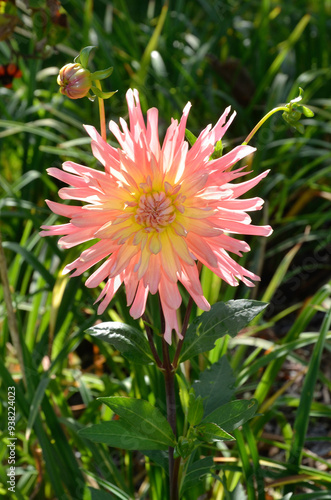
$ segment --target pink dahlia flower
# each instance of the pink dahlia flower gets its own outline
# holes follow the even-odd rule
[[[92,126],[84,126],[91,137],[93,155],[104,165],[104,171],[95,170],[70,161],[63,163],[63,169],[49,168],[48,173],[72,187],[60,188],[59,195],[62,199],[83,201],[85,205],[68,205],[47,201],[49,207],[54,213],[70,218],[70,223],[53,226],[43,226],[41,235],[63,235],[58,243],[66,249],[90,240],[97,240],[73,262],[65,267],[64,272],[74,271],[72,276],[78,276],[96,264],[103,262],[86,281],[86,287],[96,287],[107,280],[97,300],[101,301],[97,313],[103,313],[123,281],[132,318],[138,318],[144,313],[148,294],[158,292],[165,319],[165,340],[171,344],[172,329],[180,336],[176,313],[181,303],[178,281],[182,283],[200,309],[207,310],[211,307],[203,295],[197,265],[198,260],[231,286],[237,286],[240,280],[248,286],[254,286],[251,280],[259,280],[258,276],[244,268],[231,258],[228,252],[239,255],[250,250],[248,243],[228,235],[236,234],[268,236],[272,231],[271,226],[254,226],[247,212],[261,209],[264,201],[258,197],[243,200],[239,198],[267,175],[267,171],[245,182],[232,183],[238,178],[246,174],[242,168],[231,170],[235,163],[253,152],[254,148],[247,145],[238,146],[221,158],[210,161],[216,142],[222,138],[236,113],[225,122],[231,108],[226,110],[214,127],[209,126],[202,131],[191,149],[185,140],[185,127],[191,104],[185,106],[180,122],[173,120],[160,147],[158,135],[158,110],[154,108],[147,111],[147,127],[144,122],[137,90],[128,90],[127,95],[130,129],[124,119],[119,119],[122,130],[111,120],[109,127],[121,147],[115,148],[105,142]]]

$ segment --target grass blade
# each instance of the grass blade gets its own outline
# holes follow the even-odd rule
[[[323,322],[318,340],[314,348],[302,389],[301,397],[294,424],[294,435],[292,447],[290,455],[289,462],[295,470],[298,468],[301,461],[302,453],[308,427],[310,415],[310,410],[313,399],[314,389],[316,382],[322,354],[327,334],[329,330],[331,322],[331,309],[330,309]]]

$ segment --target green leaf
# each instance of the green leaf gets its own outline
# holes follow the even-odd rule
[[[117,91],[108,92],[104,92],[99,89],[95,86],[91,86],[91,89],[94,94],[99,98],[103,99],[107,99],[113,96]]]
[[[126,397],[108,397],[104,398],[97,398],[108,406],[122,419],[121,422],[131,431],[148,438],[158,443],[159,447],[154,449],[163,449],[176,444],[175,437],[167,420],[158,409],[154,407],[147,401]],[[144,449],[148,448],[145,444]]]
[[[157,465],[163,468],[168,475],[169,473],[169,468],[168,451],[162,450],[141,450],[141,452]]]
[[[87,427],[79,431],[79,435],[89,439],[94,442],[107,444],[108,446],[128,450],[154,450],[167,449],[168,446],[153,437],[148,436],[137,430],[134,426],[130,426],[125,422],[113,420],[115,421],[105,422]]]
[[[298,470],[300,465],[310,418],[310,411],[314,396],[314,390],[316,386],[316,382],[318,377],[318,373],[325,344],[328,331],[329,331],[331,323],[331,309],[326,315],[325,315],[319,336],[310,359],[307,373],[304,380],[303,386],[301,390],[300,401],[298,409],[296,413],[295,421],[293,427],[293,440],[290,452],[289,462],[296,472]]]
[[[312,110],[305,106],[302,106],[302,110],[304,115],[307,117],[312,117],[314,116],[314,112]]]
[[[254,416],[256,412],[258,407],[258,402],[254,399],[249,400],[238,400],[232,401],[226,404],[221,406],[215,410],[213,412],[203,419],[203,423],[211,422],[216,424],[220,427],[227,432],[230,432],[237,428],[243,424]]]
[[[85,470],[85,474],[89,477],[93,478],[96,483],[104,488],[105,490],[110,492],[114,494],[115,498],[117,498],[121,500],[132,500],[132,497],[130,496],[124,491],[112,483],[104,479],[100,478],[100,476],[91,472]],[[112,498],[114,497],[109,497]]]
[[[219,425],[211,422],[206,423],[202,423],[196,427],[197,435],[198,439],[207,442],[214,442],[228,440],[234,440],[235,438],[222,429]]]
[[[190,130],[186,129],[185,130],[185,135],[186,139],[189,143],[191,147],[193,146],[197,139],[197,138]]]
[[[183,492],[199,483],[202,478],[207,474],[210,473],[211,469],[215,467],[215,465],[212,457],[206,457],[195,462],[189,465],[181,488],[180,497],[183,493]]]
[[[51,379],[45,376],[41,378],[31,404],[30,407],[30,412],[26,429],[25,438],[27,440],[29,440],[32,429],[37,415],[39,411],[39,407],[41,402],[44,397],[46,389]]]
[[[76,59],[75,57],[75,62],[77,62],[81,64],[84,68],[87,68],[88,64],[89,57],[91,53],[92,50],[98,48],[95,46],[87,46],[81,50],[79,55]]]
[[[233,337],[247,325],[250,321],[267,307],[266,303],[250,300],[231,300],[226,303],[220,302],[214,304],[208,312],[205,312],[194,320],[188,329],[184,341],[180,361],[182,362],[204,352],[211,350],[214,346],[216,341],[227,334]]]
[[[148,342],[143,333],[131,326],[118,322],[106,322],[94,326],[85,331],[92,336],[102,340],[112,345],[116,349],[118,350],[130,361],[141,364],[148,364],[154,361],[153,360]]]
[[[223,145],[222,140],[218,140],[220,141],[217,141],[213,154],[211,155],[211,159],[215,160],[216,159],[220,158],[222,155],[223,149]]]
[[[194,449],[196,441],[196,439],[194,439],[188,438],[184,436],[179,436],[177,444],[174,450],[174,458],[182,457],[184,460],[189,457],[192,453]]]
[[[201,422],[203,415],[204,410],[203,409],[203,402],[201,396],[195,397],[195,394],[192,392],[190,392],[189,397],[189,405],[187,418],[189,423],[194,426]]]
[[[29,263],[33,269],[39,273],[50,287],[50,288],[54,288],[55,280],[53,276],[34,255],[34,254],[15,242],[5,241],[3,243],[3,247],[11,250],[16,253],[21,255],[25,261]]]
[[[89,490],[91,494],[91,500],[111,500],[115,499],[115,497],[107,492],[102,490],[89,487]]]
[[[112,74],[113,70],[113,67],[109,67],[109,68],[103,70],[99,70],[95,72],[91,73],[91,76],[92,80],[102,80],[108,77]]]
[[[203,397],[204,415],[206,416],[220,406],[230,401],[234,393],[235,378],[230,365],[225,355],[221,357],[219,360],[210,367],[203,371],[200,376],[200,379],[195,381],[192,386],[197,396]]]

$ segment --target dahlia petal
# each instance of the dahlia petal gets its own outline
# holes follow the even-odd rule
[[[150,257],[148,269],[147,270],[143,277],[145,286],[149,285],[148,286],[151,294],[155,294],[158,289],[161,277],[161,264],[160,260],[159,255],[153,255],[153,253]]]
[[[184,191],[183,189],[183,194],[187,197],[189,197],[195,194],[199,191],[204,188],[208,179],[208,173],[206,172],[207,173],[202,173],[198,176],[197,176],[193,174],[190,176],[185,178],[185,185],[187,182],[188,186]]]
[[[95,264],[99,262],[109,255],[112,249],[110,248],[108,242],[100,241],[95,244],[91,247],[83,252],[80,257],[70,264],[65,267],[65,272],[71,271],[76,268],[76,271],[70,276],[78,276],[80,275]]]
[[[135,266],[134,270],[137,271],[137,277],[139,281],[143,276],[148,268],[149,262],[151,255],[150,250],[145,247],[144,247],[141,252],[139,263],[135,265]]]
[[[236,115],[236,112],[233,112],[233,113],[225,125],[226,119],[231,110],[231,106],[230,106],[226,108],[226,109],[212,130],[214,134],[215,138],[215,143],[221,139],[224,135],[228,128],[230,126]]]
[[[188,143],[184,142],[180,148],[178,148],[178,152],[176,154],[173,162],[171,168],[168,172],[168,182],[177,184],[181,179],[185,171],[186,165],[186,157],[188,150]]]
[[[147,126],[146,137],[147,143],[151,151],[155,157],[156,161],[158,161],[160,154],[160,149],[161,151],[158,135],[158,111],[156,108],[152,108],[147,111]]]
[[[189,233],[186,238],[188,246],[190,250],[195,256],[199,260],[204,263],[209,267],[217,267],[217,258],[211,248],[209,244],[205,238],[198,237],[191,233]]]
[[[122,274],[124,275],[124,282],[127,301],[127,306],[131,305],[135,297],[137,288],[139,282],[135,273],[133,272],[132,271],[132,267],[130,270],[126,269]]]
[[[114,121],[110,121],[109,124],[109,128],[110,130],[116,138],[119,144],[129,157],[134,158],[133,149],[134,151],[134,144],[130,134],[126,134],[121,132],[118,126]]]
[[[94,228],[88,228],[84,229],[76,228],[76,231],[63,237],[59,239],[58,244],[61,248],[66,249],[68,249],[81,243],[83,243],[88,241],[94,238]]]
[[[62,167],[64,171],[80,176],[91,181],[98,180],[100,184],[107,182],[107,178],[108,178],[104,172],[84,166],[76,163],[72,161],[67,161],[63,163]]]
[[[250,247],[245,241],[239,240],[228,235],[223,234],[218,236],[211,241],[210,244],[213,250],[217,252],[217,249],[222,248],[226,250],[236,254],[242,257],[242,252],[248,252],[250,249]]]
[[[182,299],[178,289],[177,283],[175,284],[171,282],[164,276],[162,276],[159,286],[159,291],[161,303],[166,305],[170,308],[175,310],[178,309],[182,301]]]
[[[65,172],[64,171],[57,168],[47,168],[47,173],[52,176],[65,183],[75,187],[80,187],[85,188],[86,186],[86,180],[81,177]]]
[[[93,210],[87,211],[89,210],[83,210],[83,206],[82,209],[78,214],[72,214],[72,224],[77,227],[81,228],[91,226],[95,226],[95,230],[97,230],[98,226],[102,226],[107,223],[110,219],[115,219],[118,211],[112,210],[106,210],[103,212],[99,213],[99,211]],[[68,206],[67,204],[63,206]]]
[[[181,119],[179,124],[178,131],[178,145],[181,145],[185,138],[185,132],[187,120],[189,113],[190,109],[192,105],[189,101],[184,108],[183,111]]]
[[[133,91],[129,89],[126,95],[128,105],[130,125],[131,134],[133,130],[137,134],[133,137],[136,141],[139,136],[141,131],[146,133],[146,129],[141,109],[140,104],[138,91],[135,88]]]
[[[183,276],[189,281],[191,287],[195,294],[200,295],[204,294],[203,293],[203,292],[199,277],[199,273],[196,263],[192,266],[185,264],[187,263],[182,263],[182,268],[180,276],[179,274],[179,279],[182,280]]]
[[[42,225],[40,228],[44,230],[40,232],[40,236],[48,236],[61,235],[65,235],[70,234],[77,231],[77,230],[71,223],[67,223],[67,224],[54,225],[50,226]]]
[[[200,294],[196,293],[189,279],[182,272],[182,274],[179,278],[180,281],[186,289],[195,302],[197,306],[201,309],[205,311],[207,311],[211,308],[209,303],[205,298],[202,293]]]
[[[45,200],[48,206],[55,214],[63,216],[70,218],[75,216],[78,214],[82,211],[82,207],[66,205],[55,202],[49,200]]]
[[[242,183],[231,185],[235,198],[236,197],[240,196],[257,185],[260,181],[261,180],[267,176],[270,170],[266,170],[268,171],[263,172],[254,178],[249,180]]]
[[[110,270],[113,264],[113,263],[112,259],[108,259],[93,273],[92,273],[86,281],[85,284],[88,288],[94,288],[96,287],[104,280],[109,276]]]
[[[105,141],[103,139],[94,127],[86,125],[83,126],[92,139],[91,147],[93,154],[98,160],[106,169],[106,170],[110,171],[110,168],[117,170],[119,170],[119,157],[118,150],[110,145]]]
[[[228,107],[214,127],[208,125],[199,135],[194,145],[189,150],[185,137],[185,128],[191,104],[185,106],[180,122],[173,120],[168,128],[161,148],[158,136],[158,111],[154,108],[147,111],[147,125],[145,125],[137,90],[128,90],[127,97],[130,127],[121,117],[118,125],[111,120],[109,127],[119,143],[118,150],[106,143],[93,126],[85,127],[92,140],[91,147],[94,155],[104,167],[103,171],[89,168],[71,161],[65,162],[62,170],[53,167],[47,172],[69,186],[60,189],[59,196],[63,199],[84,201],[84,206],[71,206],[48,201],[49,208],[56,214],[70,218],[68,224],[42,227],[41,235],[62,235],[58,243],[66,248],[91,240],[98,239],[74,261],[67,265],[63,272],[73,272],[73,276],[79,275],[99,263],[99,267],[87,279],[86,286],[92,288],[108,280],[96,301],[101,301],[97,313],[104,312],[123,280],[130,313],[136,319],[145,311],[147,296],[158,291],[165,320],[164,338],[170,344],[173,330],[180,337],[176,311],[182,303],[177,281],[180,281],[200,309],[207,310],[211,307],[203,295],[196,259],[232,286],[238,286],[240,280],[248,286],[253,286],[258,277],[233,260],[227,252],[239,255],[250,250],[247,243],[223,232],[269,236],[272,230],[269,226],[254,226],[246,212],[260,210],[264,201],[259,197],[243,200],[237,198],[256,185],[268,172],[242,183],[233,182],[247,173],[244,166],[231,171],[232,166],[255,150],[242,144],[217,160],[210,160],[216,142],[221,139],[235,116]]]
[[[127,244],[123,244],[120,248],[118,252],[116,261],[114,264],[113,268],[111,270],[110,277],[114,277],[115,275],[119,274],[124,270],[131,260],[133,256],[137,255],[138,251],[137,252],[137,247],[128,245]]]
[[[173,282],[177,282],[177,271],[180,271],[180,267],[178,264],[178,260],[175,255],[170,241],[167,234],[161,233],[160,236],[162,246],[161,259],[162,267],[165,273],[169,280]]]
[[[136,224],[131,221],[124,220],[123,222],[116,224],[112,221],[107,222],[95,231],[95,237],[103,239],[112,239],[112,240],[130,235],[141,228]]]
[[[227,221],[224,218],[222,221],[222,229],[229,232],[237,234],[251,235],[262,236],[268,236],[272,233],[272,229],[270,225],[262,226],[256,226],[251,224],[247,224],[231,220]]]
[[[219,204],[219,206],[227,210],[232,210],[239,211],[237,210],[251,211],[260,210],[264,204],[264,200],[258,197],[255,197],[255,198],[239,200],[235,199],[225,200],[221,200]]]
[[[159,253],[162,247],[162,245],[158,234],[156,233],[149,238],[148,242],[149,250],[154,254],[155,254]]]
[[[169,308],[166,304],[161,302],[163,313],[165,320],[165,327],[164,338],[166,342],[170,345],[171,345],[172,341],[172,331],[174,330],[177,334],[177,336],[181,339],[183,338],[179,330],[177,317],[176,310]]]
[[[227,181],[225,176],[224,171],[230,168],[239,161],[249,155],[253,153],[256,149],[247,145],[241,146],[236,147],[228,153],[224,155],[220,158],[216,160],[210,161],[210,169],[215,171],[209,175],[208,181],[210,184],[214,184],[218,185],[223,184]],[[231,177],[231,171],[230,174]]]
[[[185,228],[188,232],[192,232],[198,235],[206,237],[214,237],[220,235],[221,231],[219,228],[213,226],[208,219],[196,219],[190,218],[185,221]]]
[[[97,303],[101,298],[103,296],[105,296],[104,300],[99,305],[97,313],[101,314],[105,311],[122,282],[122,280],[120,276],[116,276],[115,278],[111,279],[108,280],[106,285],[105,286],[103,291],[100,295],[96,301]]]
[[[223,207],[219,207],[217,211],[217,215],[213,216],[208,219],[214,227],[222,227],[224,220],[227,223],[234,221],[239,222],[244,224],[248,224],[251,222],[251,218],[248,214],[244,213],[246,212],[223,209]]]
[[[130,313],[133,318],[136,319],[140,317],[141,317],[145,310],[148,293],[148,287],[145,287],[142,281],[140,281],[137,290],[135,298],[132,305],[130,309]]]
[[[168,236],[170,236],[170,240],[173,250],[180,258],[183,261],[190,265],[194,265],[194,261],[191,256],[186,242],[185,239],[179,236],[174,232],[173,233]]]
[[[174,158],[176,141],[178,133],[177,120],[173,120],[172,124],[168,128],[166,132],[162,147],[163,165],[163,169],[164,173],[168,172],[171,167]]]
[[[80,188],[70,187],[68,188],[61,188],[58,193],[61,199],[68,200],[80,200],[88,202],[98,201],[98,196],[90,187]]]
[[[195,219],[208,218],[213,212],[212,207],[200,208],[189,206],[185,204],[185,210],[184,215],[189,218],[197,218]]]

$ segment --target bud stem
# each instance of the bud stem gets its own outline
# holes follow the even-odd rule
[[[99,110],[100,120],[101,135],[104,141],[106,141],[106,127],[105,114],[104,101],[103,99],[98,97]],[[101,92],[102,90],[101,84],[99,80],[95,80],[95,85]]]
[[[284,106],[280,106],[275,108],[274,108],[265,115],[252,130],[245,140],[242,144],[247,145],[248,143],[255,134],[267,119],[269,118],[275,113],[279,111],[284,111],[288,112],[289,108]]]

